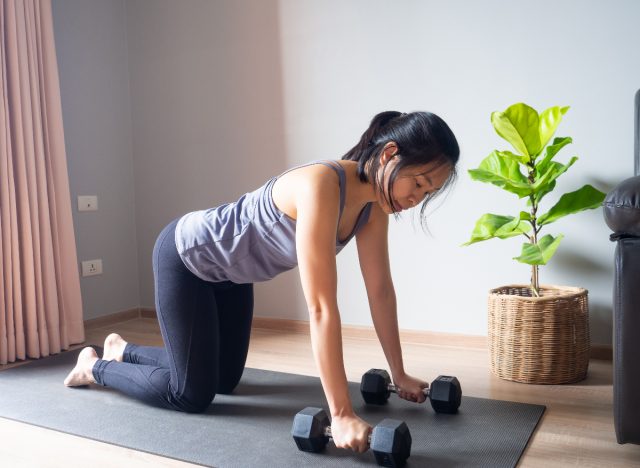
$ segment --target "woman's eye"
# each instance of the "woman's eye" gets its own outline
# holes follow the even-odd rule
[[[416,178],[415,182],[415,186],[418,188],[422,187],[421,186]]]

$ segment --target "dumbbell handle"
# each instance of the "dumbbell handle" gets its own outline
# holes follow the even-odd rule
[[[327,437],[332,438],[331,427],[332,426],[326,426],[324,431],[324,435]],[[369,434],[367,440],[369,445],[371,445],[371,434]]]
[[[391,383],[392,384],[388,384],[388,387],[387,387],[389,391],[398,394],[400,389],[395,385]],[[422,393],[427,397],[429,396],[430,390],[428,386],[422,389]]]

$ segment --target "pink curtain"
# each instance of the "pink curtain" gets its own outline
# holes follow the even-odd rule
[[[0,0],[0,180],[0,360],[0,364],[27,358],[37,358],[57,353],[73,344],[84,341],[82,309],[65,150],[59,85],[50,0]]]

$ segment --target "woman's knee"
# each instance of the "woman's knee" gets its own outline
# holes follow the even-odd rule
[[[187,413],[197,414],[205,412],[209,407],[210,406],[213,399],[213,396],[210,400],[199,402],[197,402],[186,407],[185,407],[183,411]]]
[[[218,386],[217,393],[222,394],[231,394],[233,391],[237,386],[240,380],[240,376],[236,377],[238,378],[228,379],[230,380],[221,381]]]
[[[170,398],[172,404],[177,410],[188,413],[201,413],[207,410],[215,396],[215,391],[203,391],[191,392],[188,394],[184,393],[171,395]]]
[[[246,351],[243,355],[235,356],[237,359],[227,362],[226,365],[222,365],[219,370],[218,386],[217,384],[216,392],[220,394],[228,394],[232,393],[239,383],[244,372],[246,356]]]

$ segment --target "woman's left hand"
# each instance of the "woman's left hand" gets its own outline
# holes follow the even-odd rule
[[[407,374],[403,374],[399,376],[394,376],[394,384],[397,388],[397,393],[400,398],[410,401],[420,403],[424,402],[426,400],[426,396],[423,391],[424,388],[428,388],[428,383],[420,379],[418,379]]]

